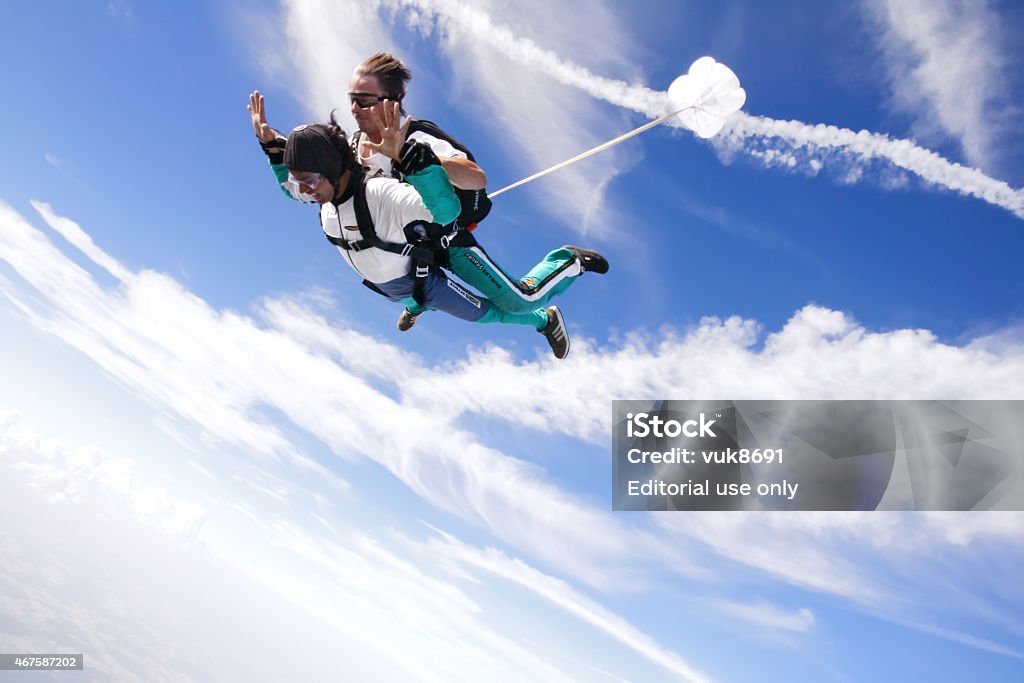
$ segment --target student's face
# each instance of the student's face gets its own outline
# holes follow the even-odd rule
[[[378,131],[378,127],[373,120],[372,113],[375,109],[379,117],[383,117],[383,102],[379,101],[367,108],[359,107],[360,102],[365,103],[371,102],[374,96],[383,98],[386,94],[382,89],[376,76],[370,75],[358,76],[354,75],[349,84],[349,93],[356,94],[350,96],[354,101],[350,101],[350,110],[360,130],[369,135],[373,135]],[[368,96],[360,98],[360,94]]]
[[[316,202],[321,205],[331,200],[334,194],[334,188],[328,180],[322,175],[318,173],[299,171],[289,171],[289,176],[298,183],[300,191],[313,197]]]

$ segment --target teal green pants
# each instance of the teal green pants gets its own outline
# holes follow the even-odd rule
[[[491,303],[493,309],[477,322],[512,322],[510,314],[534,313],[539,323],[538,329],[546,324],[546,315],[543,310],[551,299],[566,290],[582,272],[581,266],[573,253],[569,249],[560,248],[551,252],[522,278],[514,279],[489,257],[482,247],[477,245],[468,247],[449,247],[450,270],[463,282],[472,287]],[[406,308],[413,314],[419,314],[428,309],[413,303]],[[492,315],[496,317],[492,320],[486,319]]]
[[[549,322],[545,308],[521,313],[516,313],[500,310],[484,300],[483,305],[484,310],[483,315],[470,322],[485,324],[493,323],[502,324],[527,325],[539,330],[545,327]],[[417,311],[417,315],[428,310],[438,310],[433,307],[425,307],[417,304],[414,298],[410,296],[398,300],[411,312]]]

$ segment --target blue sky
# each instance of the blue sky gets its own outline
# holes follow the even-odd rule
[[[1024,595],[1017,571],[1024,557],[1024,520],[1019,513],[645,514],[610,513],[610,420],[612,399],[763,398],[1020,399],[1024,393],[1021,256],[1024,246],[1022,33],[1024,6],[1009,2],[713,3],[591,3],[586,12],[563,2],[295,2],[279,3],[64,3],[6,8],[3,194],[0,201],[0,507],[7,522],[0,555],[0,652],[85,652],[85,680],[337,680],[340,669],[355,680],[735,681],[1018,680],[1024,670]],[[266,95],[269,121],[283,131],[345,107],[345,89],[354,64],[380,48],[397,52],[414,70],[408,111],[440,123],[473,149],[494,190],[646,122],[671,81],[705,53],[734,69],[747,93],[745,108],[710,142],[669,124],[500,197],[477,235],[493,256],[517,275],[563,242],[593,246],[612,263],[607,276],[586,275],[559,300],[573,338],[573,355],[559,363],[529,330],[470,325],[433,313],[404,335],[393,327],[399,309],[364,289],[321,235],[314,210],[283,199],[253,138],[245,105],[256,87]]]

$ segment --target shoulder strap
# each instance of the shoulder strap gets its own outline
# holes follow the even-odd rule
[[[416,132],[422,132],[437,138],[442,139],[448,142],[454,147],[465,154],[470,160],[475,162],[475,158],[469,149],[432,122],[425,120],[413,118],[408,129],[409,134]]]
[[[366,174],[359,170],[357,176],[352,179],[356,182],[353,199],[355,215],[361,236],[365,239],[371,239],[371,236],[376,238],[375,228],[372,217],[369,210],[366,195],[366,185],[367,181]]]
[[[491,201],[487,195],[486,189],[476,190],[467,190],[455,188],[462,210],[458,219],[459,224],[469,230],[473,230],[477,224],[487,216],[491,208]],[[431,121],[413,118],[409,126],[408,133],[423,132],[436,138],[445,140],[458,150],[465,154],[469,160],[475,163],[475,159],[471,151],[465,146]]]

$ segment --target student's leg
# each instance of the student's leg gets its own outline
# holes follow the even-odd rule
[[[423,310],[435,309],[464,320],[484,324],[494,323],[505,324],[527,325],[539,330],[547,324],[548,320],[546,313],[543,309],[520,312],[503,311],[497,308],[487,299],[473,293],[455,281],[448,278],[441,272],[433,271],[428,277],[424,286],[424,304],[420,307],[412,297],[413,281],[411,277],[403,277],[377,286],[392,299],[403,304],[409,310],[418,306]]]
[[[477,296],[439,272],[432,272],[424,287],[424,304],[430,309],[437,309],[464,320],[484,324],[491,323],[525,325],[531,326],[544,336],[556,358],[563,359],[567,356],[570,348],[569,339],[560,311],[554,306],[523,312],[504,311],[493,306],[489,300]],[[407,277],[377,286],[391,298],[409,307],[416,303],[412,296],[413,280]]]

